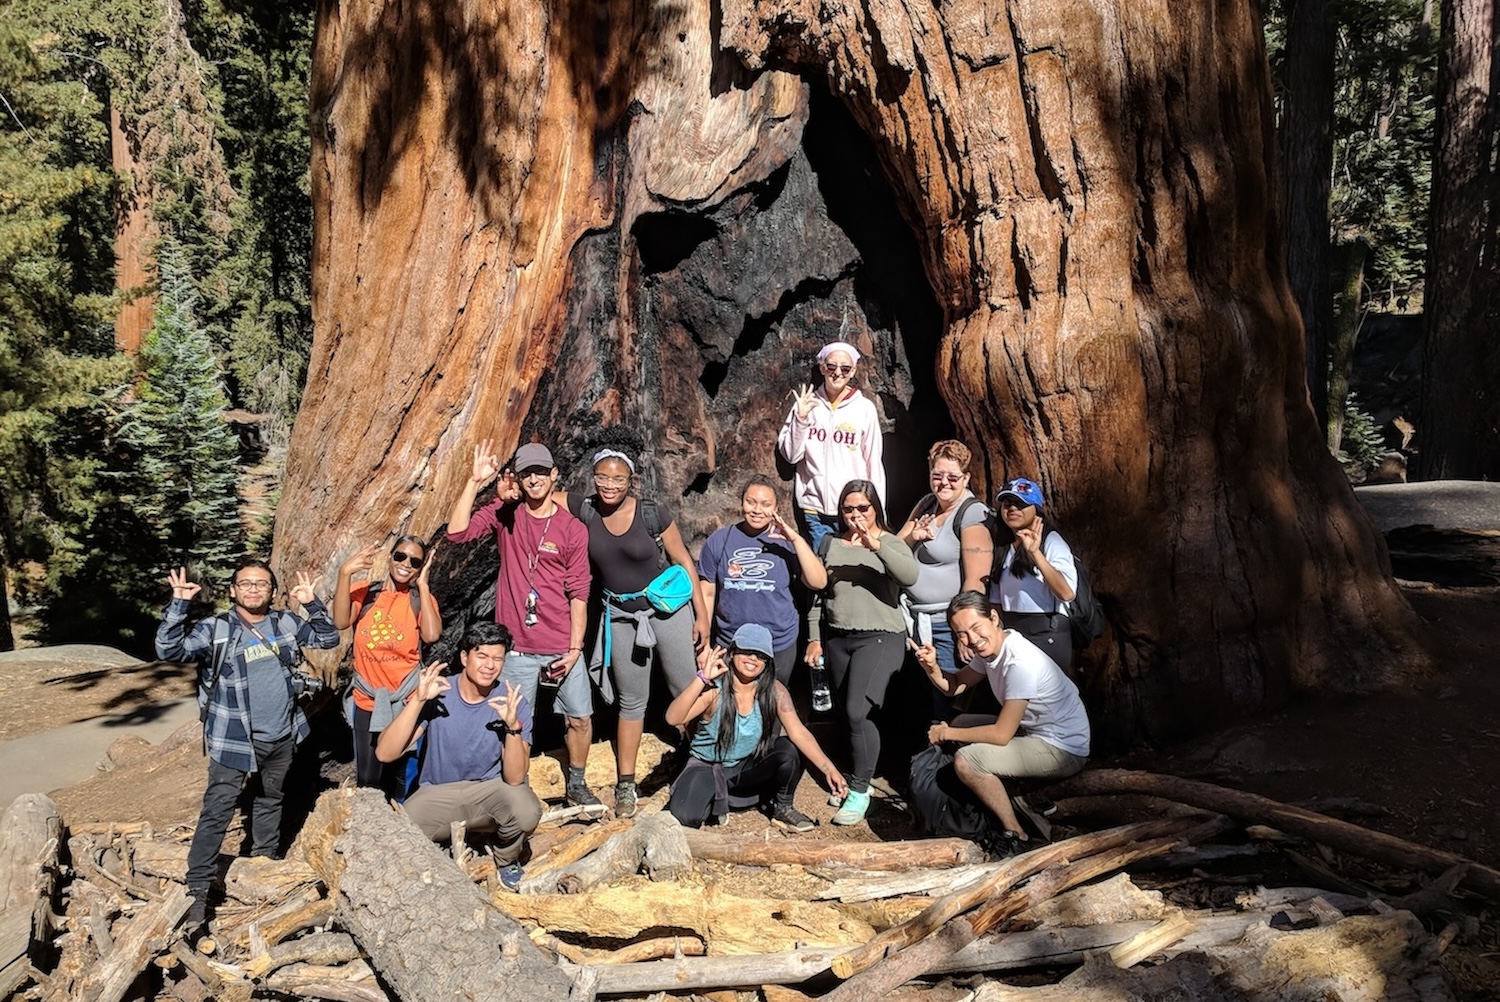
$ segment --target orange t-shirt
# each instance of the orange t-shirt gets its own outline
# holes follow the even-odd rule
[[[420,636],[410,591],[399,590],[388,582],[380,590],[354,627],[353,652],[354,669],[373,688],[396,689],[420,661]],[[363,582],[351,588],[350,598],[357,611],[368,591],[368,583]],[[353,695],[356,706],[365,710],[373,710],[374,700],[356,689]]]

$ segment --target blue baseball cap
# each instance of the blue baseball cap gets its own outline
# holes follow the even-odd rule
[[[734,634],[731,643],[733,649],[742,652],[762,654],[766,659],[773,659],[772,638],[770,631],[764,625],[749,623],[739,627]]]
[[[1043,495],[1038,485],[1029,479],[1018,478],[1010,481],[1004,487],[996,496],[997,504],[1007,497],[1014,497],[1025,505],[1043,507]]]

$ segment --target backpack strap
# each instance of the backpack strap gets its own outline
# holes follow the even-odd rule
[[[961,540],[962,526],[963,519],[968,510],[975,504],[980,504],[983,508],[983,503],[976,497],[972,496],[963,500],[950,521],[950,526],[954,535]]]
[[[597,511],[594,506],[590,497],[584,497],[581,502],[578,516],[581,521],[587,526],[591,524],[597,516]]]
[[[661,545],[660,537],[665,528],[661,525],[659,508],[656,501],[649,499],[639,499],[638,503],[642,520],[649,533],[657,541],[659,549]]]
[[[374,581],[368,586],[359,609],[352,622],[356,625],[373,604],[383,588],[385,581]],[[421,608],[421,599],[416,589],[408,589],[409,598],[414,615],[420,624]]]
[[[825,563],[831,548],[831,544],[835,534],[830,532],[821,537],[818,544],[817,554]]]
[[[211,701],[233,641],[233,627],[228,613],[222,613],[214,617],[207,683],[204,687],[207,698]]]

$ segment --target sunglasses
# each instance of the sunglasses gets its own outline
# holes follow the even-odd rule
[[[1015,497],[1004,497],[999,499],[998,503],[1001,508],[1015,509],[1019,510],[1032,506],[1027,503]]]
[[[842,512],[846,514],[870,512],[872,504],[867,503],[862,505],[843,505]]]
[[[842,376],[852,374],[856,368],[852,365],[838,365],[825,363],[822,368],[825,373]]]
[[[935,483],[957,483],[962,481],[967,474],[959,474],[934,472],[930,474],[930,480]]]
[[[421,570],[425,563],[425,558],[411,555],[403,551],[392,551],[390,558],[393,563],[409,563],[413,570]]]

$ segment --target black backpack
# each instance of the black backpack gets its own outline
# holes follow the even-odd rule
[[[1068,614],[1073,650],[1079,653],[1104,633],[1106,621],[1090,583],[1090,577],[1082,561],[1075,552],[1073,556],[1076,576],[1075,595],[1068,603]]]
[[[961,538],[961,524],[966,513],[973,505],[978,504],[988,517],[989,509],[980,499],[972,496],[963,500],[948,523],[955,537]],[[921,498],[913,510],[909,520],[915,520],[927,514],[935,514],[938,507],[936,496],[930,493]]]
[[[942,745],[928,745],[911,759],[909,802],[916,816],[917,823],[927,832],[937,837],[959,837],[976,841],[992,827],[989,813],[981,805],[977,797],[956,775],[953,764],[954,754]]]

